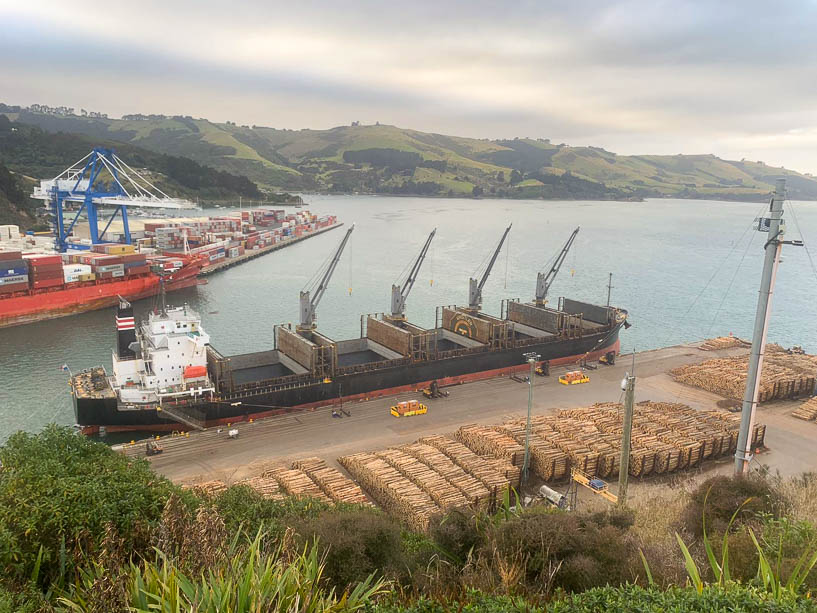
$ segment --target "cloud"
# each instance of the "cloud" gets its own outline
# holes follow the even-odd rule
[[[417,129],[479,137],[533,136],[580,144],[593,144],[624,153],[707,151],[722,155],[756,156],[803,170],[817,171],[817,159],[809,153],[817,126],[817,4],[812,0],[784,2],[684,2],[660,0],[495,3],[481,0],[396,3],[350,0],[342,4],[303,0],[296,3],[254,1],[227,3],[212,0],[98,4],[80,0],[70,3],[44,0],[0,6],[0,21],[5,24],[0,53],[15,60],[0,67],[0,97],[7,102],[63,104],[118,114],[132,112],[177,113],[277,127],[330,127],[354,120],[387,122]]]

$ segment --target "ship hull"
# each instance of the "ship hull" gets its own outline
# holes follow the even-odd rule
[[[223,395],[191,406],[204,414],[206,425],[211,426],[334,404],[339,402],[381,397],[420,389],[435,381],[444,386],[517,373],[526,373],[529,368],[523,353],[534,352],[553,366],[576,363],[581,359],[595,360],[610,351],[619,351],[619,326],[613,329],[575,339],[567,339],[507,349],[426,361],[336,377],[329,382],[316,381],[312,384],[294,388]],[[99,399],[74,397],[75,418],[85,433],[95,433],[101,425],[109,432],[133,430],[167,431],[186,429],[180,423],[162,417],[161,411],[140,409],[118,409],[116,398]]]
[[[79,313],[111,307],[118,304],[120,296],[130,301],[156,296],[159,291],[159,277],[151,273],[132,278],[72,284],[77,286],[68,288],[62,287],[51,290],[31,291],[0,299],[0,328],[24,324],[67,316]],[[181,269],[166,280],[166,291],[173,291],[197,285],[201,282],[197,277],[201,266],[191,265]]]

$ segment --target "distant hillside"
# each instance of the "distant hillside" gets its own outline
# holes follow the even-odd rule
[[[159,153],[133,145],[100,138],[91,138],[83,134],[53,133],[34,126],[12,121],[0,114],[0,161],[13,172],[38,179],[53,177],[83,157],[95,146],[111,146],[132,167],[142,169],[150,180],[162,190],[174,196],[206,199],[236,199],[240,196],[259,199],[263,197],[256,184],[245,177],[209,167],[187,158]]]
[[[10,172],[6,166],[0,163],[0,225],[13,224],[28,229],[36,227],[35,212],[38,203],[28,197],[31,188],[24,179]]]
[[[817,178],[757,162],[723,160],[712,155],[622,156],[594,147],[574,147],[533,139],[483,140],[426,133],[384,125],[344,126],[326,130],[287,130],[213,123],[199,118],[131,115],[121,119],[76,116],[60,108],[59,114],[0,105],[0,112],[20,122],[36,125],[50,132],[76,132],[91,138],[129,143],[156,152],[187,157],[215,168],[244,175],[264,187],[276,189],[435,195],[478,195],[520,198],[636,199],[646,197],[668,197],[761,200],[772,190],[775,178],[786,176],[791,198],[817,200]]]

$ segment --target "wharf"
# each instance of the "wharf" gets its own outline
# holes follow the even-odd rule
[[[349,414],[339,419],[332,417],[332,407],[301,411],[256,421],[236,423],[229,428],[214,428],[180,437],[163,436],[161,442],[165,453],[149,458],[154,469],[176,482],[191,483],[219,479],[228,483],[259,474],[268,468],[310,456],[318,456],[334,467],[339,456],[409,443],[422,436],[450,433],[467,423],[496,424],[506,415],[523,415],[527,407],[528,385],[505,377],[452,386],[448,398],[424,401],[429,407],[427,415],[397,420],[389,414],[389,407],[400,400],[419,399],[422,394],[410,392],[387,398],[344,403],[343,408]],[[703,352],[699,342],[637,353],[635,359],[636,401],[680,402],[699,410],[715,410],[721,396],[675,382],[668,373],[672,368],[717,357],[745,355],[745,347]],[[817,468],[817,457],[812,453],[817,444],[817,426],[804,427],[803,422],[790,415],[797,402],[783,401],[761,405],[758,421],[767,424],[766,443],[769,448],[758,461],[788,476]],[[621,355],[616,365],[587,371],[592,380],[585,385],[561,386],[556,379],[566,368],[554,368],[550,377],[535,377],[533,415],[554,415],[559,409],[588,406],[600,402],[621,401],[620,380],[632,367],[631,355]],[[127,455],[144,455],[144,444],[120,446]],[[731,470],[731,458],[716,464],[710,470]],[[228,429],[238,429],[238,438],[229,438]]]
[[[344,225],[343,223],[338,223],[331,226],[324,227],[295,238],[288,239],[260,249],[247,251],[242,255],[232,258],[225,258],[219,262],[202,269],[199,276],[206,276],[224,270],[269,253],[292,245],[323,233],[340,227]]]

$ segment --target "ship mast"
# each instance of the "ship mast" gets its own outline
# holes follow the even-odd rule
[[[754,427],[769,320],[771,309],[771,302],[783,244],[802,245],[802,241],[783,241],[785,227],[782,218],[785,195],[785,179],[777,179],[775,190],[770,205],[769,217],[758,218],[758,232],[768,232],[769,238],[764,245],[765,255],[751,348],[746,385],[742,406],[741,422],[735,457],[735,474],[747,474],[752,457],[752,442],[751,437]]]

